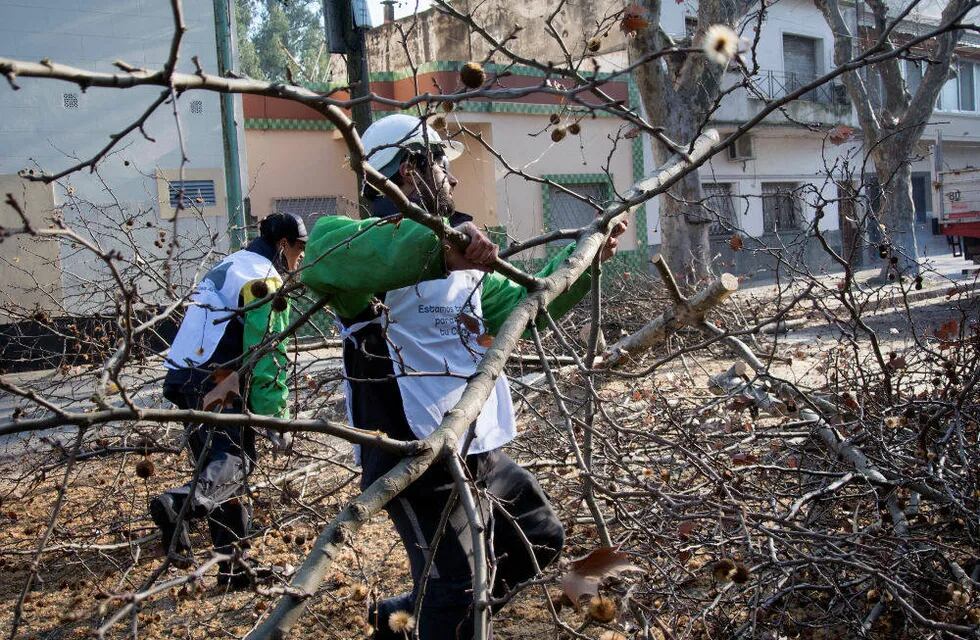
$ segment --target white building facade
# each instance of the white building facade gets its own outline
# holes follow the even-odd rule
[[[195,260],[188,271],[188,258],[203,258],[211,248],[221,251],[228,249],[229,214],[242,209],[225,195],[229,171],[246,175],[243,153],[234,154],[226,161],[219,94],[191,91],[161,105],[147,118],[141,130],[129,134],[98,164],[97,173],[84,169],[49,184],[24,180],[22,171],[53,174],[96,156],[112,137],[140,118],[163,89],[148,86],[123,90],[89,88],[58,81],[18,78],[19,90],[0,88],[0,187],[18,199],[33,225],[47,226],[54,215],[107,250],[117,246],[134,261],[124,267],[146,272],[136,276],[139,303],[158,303],[168,300],[167,286],[188,283],[201,263]],[[137,68],[160,69],[167,60],[174,31],[171,4],[163,0],[0,0],[0,56],[29,61],[48,60],[100,72],[118,72],[117,60]],[[4,274],[0,294],[1,322],[17,322],[37,311],[51,316],[104,314],[115,306],[104,285],[109,274],[104,264],[71,242],[45,241],[16,235],[0,245],[0,267]],[[216,2],[183,3],[186,26],[177,71],[194,73],[194,56],[206,72],[218,73],[215,9]],[[10,229],[24,226],[11,208],[0,204],[0,224]],[[183,192],[186,209],[174,224],[179,194]],[[179,257],[168,269],[167,252]],[[172,282],[162,282],[165,272]]]

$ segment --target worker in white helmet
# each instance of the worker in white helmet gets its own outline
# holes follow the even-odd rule
[[[394,204],[368,185],[374,220],[354,221],[339,217],[320,218],[310,235],[302,278],[314,293],[328,295],[342,327],[349,418],[355,427],[381,430],[392,439],[413,440],[429,436],[459,399],[485,350],[477,338],[495,332],[528,291],[497,273],[490,273],[498,248],[472,222],[470,217],[455,210],[452,193],[458,183],[448,164],[462,153],[461,145],[443,139],[420,119],[402,114],[382,118],[366,129],[362,139],[370,164],[397,185],[408,198],[432,214],[440,215],[472,238],[465,252],[443,247],[435,233],[409,220],[378,226],[378,220],[399,213]],[[503,596],[535,574],[525,539],[531,543],[539,567],[546,567],[556,559],[564,542],[563,527],[536,479],[501,450],[517,433],[508,379],[501,375],[474,424],[466,460],[472,475],[510,516],[493,509],[492,536],[496,562],[494,596]],[[428,576],[417,625],[421,640],[472,637],[471,539],[463,507],[457,502],[451,511]],[[405,637],[388,626],[392,612],[413,611],[439,523],[454,484],[444,465],[436,464],[385,507],[406,548],[415,585],[411,592],[380,602],[370,611],[377,639]],[[363,488],[368,486],[399,463],[399,456],[366,446],[359,451]],[[591,287],[587,273],[548,306],[552,316],[559,317],[576,304]],[[575,248],[569,244],[537,274],[543,278],[556,269]],[[625,225],[618,226],[602,251],[603,260],[613,256]]]

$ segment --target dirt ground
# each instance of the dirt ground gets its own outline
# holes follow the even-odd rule
[[[177,427],[162,436],[159,428],[137,426],[128,432],[107,428],[86,433],[80,450],[90,456],[66,470],[64,440],[38,438],[0,461],[0,627],[10,630],[15,606],[35,560],[38,579],[25,598],[17,638],[89,638],[163,562],[145,509],[150,497],[189,478],[190,465],[185,455],[175,449]],[[357,491],[359,479],[347,445],[318,437],[298,439],[292,458],[276,457],[263,450],[261,467],[251,478],[256,531],[249,552],[257,559],[286,573],[300,564],[313,545],[317,533]],[[369,522],[336,564],[290,637],[328,640],[367,637],[366,605],[371,599],[396,594],[409,588],[407,561],[395,531],[382,513]],[[213,567],[195,584],[166,588],[140,602],[136,612],[108,630],[108,637],[181,638],[242,638],[278,599],[275,581],[257,592],[226,592],[215,586]],[[578,498],[579,488],[567,456],[556,457],[547,444],[554,433],[540,415],[553,421],[557,414],[543,394],[515,384],[515,396],[531,404],[521,412],[523,437],[512,448],[513,455],[536,470],[571,532],[563,561],[549,576],[557,577],[572,559],[597,546],[594,526],[580,523],[586,512]],[[706,379],[732,365],[733,358],[716,346],[707,351],[677,359],[645,379],[606,379],[599,391],[624,417],[645,411],[653,396],[666,397],[675,404],[695,406],[711,400]],[[801,385],[816,383],[832,364],[830,354],[843,343],[840,330],[816,316],[805,326],[784,335],[761,337],[755,344],[761,354],[770,354],[774,373]],[[946,300],[935,299],[915,305],[910,313],[900,309],[884,310],[867,318],[886,350],[899,352],[914,344],[913,325],[924,331],[947,320],[952,312]],[[541,589],[528,589],[495,620],[496,639],[557,637]],[[319,388],[318,416],[342,419],[339,391],[335,384]],[[586,624],[582,614],[565,606],[558,615],[585,636],[598,638],[605,627]],[[208,559],[207,528],[199,522],[192,531],[198,562]],[[63,499],[43,555],[35,554],[59,498]],[[170,567],[156,581],[180,580],[187,572]],[[141,479],[136,467],[150,460],[153,474]],[[308,470],[284,482],[280,478],[285,472],[303,468]],[[739,303],[748,316],[754,302],[748,297]],[[611,330],[631,330],[629,320]]]

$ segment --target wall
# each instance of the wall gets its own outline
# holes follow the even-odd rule
[[[457,210],[473,215],[476,225],[494,227],[502,224],[497,215],[497,198],[494,165],[496,160],[483,144],[473,137],[479,135],[490,146],[495,147],[494,128],[489,122],[469,121],[469,118],[450,118],[446,133],[453,139],[463,144],[465,149],[462,155],[451,164],[451,172],[460,181],[453,194]],[[463,128],[470,133],[460,133]]]
[[[261,218],[273,211],[273,201],[278,198],[293,197],[342,196],[353,202],[357,202],[357,189],[356,178],[346,161],[346,145],[332,131],[288,130],[263,130],[247,129],[245,137],[245,146],[250,159],[247,192],[251,201],[251,209],[254,220]]]
[[[535,176],[562,174],[601,174],[613,145],[610,140],[620,126],[619,121],[609,118],[586,119],[581,124],[581,136],[570,135],[557,144],[552,142],[546,129],[548,122],[546,115],[530,114],[491,114],[489,118],[495,146],[511,166]],[[542,186],[511,173],[500,163],[495,164],[495,175],[498,224],[506,226],[509,234],[518,239],[527,239],[546,231],[544,222]],[[629,188],[633,182],[631,140],[623,140],[612,155],[609,168],[614,186],[619,192]],[[636,217],[632,229],[623,239],[623,250],[636,250]],[[463,121],[478,114],[461,114]],[[533,255],[540,257],[544,252],[536,251]]]
[[[0,244],[0,268],[3,274],[3,284],[0,290],[0,323],[19,320],[16,316],[9,315],[9,311],[18,309],[56,313],[62,304],[63,298],[59,273],[59,247],[58,242],[24,234],[19,234],[4,239]],[[47,220],[53,209],[53,192],[51,186],[23,180],[15,176],[0,176],[0,194],[12,194],[20,205],[25,216],[33,228],[45,228],[48,224]],[[23,221],[12,207],[0,205],[0,227],[10,229],[22,227]]]
[[[0,56],[32,60],[44,58],[97,71],[119,71],[111,64],[118,59],[139,67],[161,67],[166,59],[172,32],[172,16],[169,3],[146,0],[0,0]],[[54,173],[91,156],[108,143],[111,136],[139,117],[160,92],[154,88],[80,90],[68,83],[19,78],[20,91],[0,90],[0,175],[13,175],[25,167]],[[164,256],[164,249],[153,246],[161,221],[157,205],[156,169],[178,169],[182,155],[172,107],[166,104],[149,117],[144,128],[153,141],[133,133],[100,165],[98,175],[83,170],[57,182],[53,190],[53,202],[71,226],[97,225],[100,232],[119,236],[104,246],[136,244],[148,262]],[[225,180],[218,94],[188,92],[178,98],[177,107],[189,167],[211,170],[217,183]],[[104,281],[104,272],[90,256],[63,244],[60,257],[62,286],[69,311],[86,314],[111,307],[111,301],[85,291],[92,280]],[[206,71],[217,72],[212,4],[208,2],[185,3],[186,31],[178,71],[193,72],[192,56],[197,56]],[[188,256],[203,255],[211,233],[217,233],[219,246],[227,247],[226,202],[182,217],[177,228]],[[131,229],[132,240],[122,237],[121,226],[134,217],[140,222]],[[174,278],[187,282],[195,273],[176,271]],[[199,101],[199,109],[191,107],[193,101]],[[151,291],[148,282],[141,291]]]
[[[491,45],[478,34],[470,34],[465,24],[432,8],[417,15],[379,26],[368,33],[367,44],[369,62],[373,72],[409,68],[410,62],[406,50],[415,64],[438,60],[484,60],[491,52]],[[556,5],[546,2],[481,2],[477,0],[461,0],[453,4],[463,14],[472,12],[475,22],[497,37],[502,38],[511,33],[517,24],[524,28],[506,46],[518,56],[543,62],[564,60],[562,50],[545,29],[545,18],[554,11]],[[605,20],[606,16],[622,10],[623,4],[617,0],[571,0],[563,4],[553,23],[571,52],[583,52],[586,40],[594,35],[597,23],[604,23],[610,36],[603,39],[603,49],[617,49],[623,44],[623,35],[616,22]],[[682,15],[682,10],[674,3],[664,3],[665,24]],[[400,28],[407,35],[407,46],[403,46]],[[683,33],[683,17],[680,17],[680,32]],[[443,91],[451,91],[455,87],[443,87]]]

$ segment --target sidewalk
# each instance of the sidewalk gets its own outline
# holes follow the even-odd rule
[[[935,236],[927,231],[924,225],[920,225],[918,238],[919,244],[919,259],[923,281],[921,289],[916,290],[912,281],[881,283],[872,282],[880,272],[880,264],[874,263],[854,272],[856,285],[864,290],[876,291],[884,297],[899,299],[903,288],[908,292],[907,299],[911,302],[947,295],[954,286],[962,290],[975,289],[980,282],[980,266],[961,257],[954,257],[943,235]],[[740,280],[740,290],[733,295],[738,298],[749,299],[763,297],[772,300],[781,288],[783,297],[791,296],[804,285],[785,278],[778,283],[772,278],[755,277],[750,279]],[[835,283],[842,279],[843,269],[826,273],[823,277]]]

